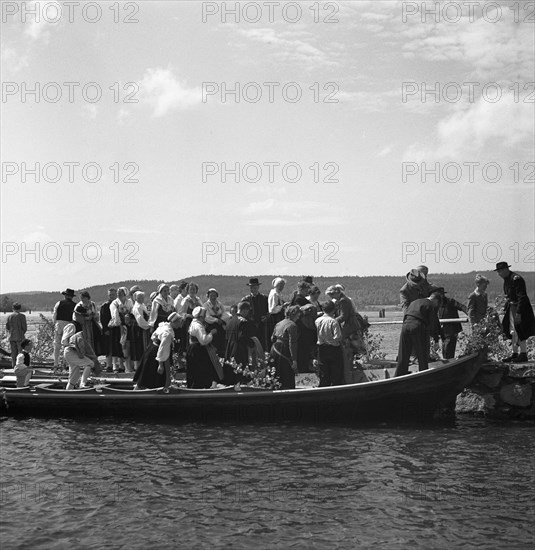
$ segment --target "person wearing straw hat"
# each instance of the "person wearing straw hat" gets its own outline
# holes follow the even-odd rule
[[[59,368],[59,360],[62,346],[61,343],[64,328],[68,325],[72,323],[74,309],[76,305],[73,299],[75,297],[75,293],[73,289],[68,288],[60,294],[64,295],[64,299],[59,301],[55,304],[53,312],[54,334],[54,368]]]
[[[502,325],[505,337],[512,340],[512,355],[503,361],[510,362],[524,362],[528,361],[527,352],[527,339],[531,336],[535,336],[535,316],[528,296],[524,279],[519,275],[511,271],[507,262],[497,262],[495,271],[504,281],[503,289],[507,298]]]
[[[249,318],[253,321],[256,331],[256,335],[264,351],[266,351],[269,339],[267,333],[267,321],[269,313],[268,301],[268,297],[260,293],[260,286],[262,283],[256,278],[250,278],[248,283],[246,283],[250,290],[250,294],[245,296],[240,300],[250,303],[250,308]]]

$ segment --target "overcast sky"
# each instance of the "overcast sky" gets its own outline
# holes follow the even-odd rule
[[[503,2],[457,14],[454,9],[423,17],[421,2],[372,1],[301,3],[301,14],[294,5],[252,3],[237,23],[230,10],[236,2],[99,2],[102,9],[74,7],[70,17],[64,2],[58,23],[53,1],[39,22],[18,3],[5,2],[2,25],[2,292],[76,288],[130,278],[177,279],[199,273],[229,274],[402,275],[423,261],[433,273],[493,269],[496,261],[507,260],[518,270],[534,270],[534,23],[527,20],[534,4]],[[231,172],[223,180],[223,162],[229,168],[240,162],[239,182]],[[23,168],[41,164],[40,182]],[[220,92],[239,83],[240,99]],[[430,171],[439,163],[438,183],[433,173],[421,174],[425,164]],[[37,85],[39,102],[27,91]],[[239,246],[239,257],[227,252]],[[439,93],[421,93],[424,86]]]

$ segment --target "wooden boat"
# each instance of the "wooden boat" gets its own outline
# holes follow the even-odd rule
[[[68,381],[68,373],[55,374],[50,371],[35,369],[29,384],[31,387],[45,384],[54,389],[64,389]],[[103,373],[98,377],[93,377],[90,379],[93,384],[106,385],[122,389],[132,389],[133,385],[133,373]],[[0,388],[16,388],[16,377],[12,369],[6,369],[0,375]]]
[[[42,385],[31,388],[3,389],[8,414],[27,413],[34,415],[74,416],[83,415],[140,416],[147,420],[158,417],[174,421],[192,418],[206,420],[215,418],[221,420],[297,420],[361,422],[383,420],[431,419],[439,408],[452,400],[474,378],[482,362],[482,357],[473,354],[421,372],[400,377],[348,385],[319,388],[307,388],[291,390],[269,390],[244,387],[237,389],[232,386],[218,389],[200,390],[183,388],[171,389],[168,394],[161,389],[137,391],[123,390],[106,386],[72,391],[51,388]]]

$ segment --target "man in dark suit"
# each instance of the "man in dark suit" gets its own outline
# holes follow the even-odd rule
[[[419,371],[427,370],[430,350],[430,336],[438,343],[440,328],[438,316],[438,308],[441,303],[441,292],[435,291],[427,298],[417,299],[410,304],[404,316],[399,344],[397,368],[396,367],[395,376],[400,376],[408,374],[408,369],[411,353],[415,353],[419,366]]]
[[[255,335],[259,340],[265,353],[269,350],[268,345],[271,335],[267,336],[267,319],[269,314],[268,309],[268,297],[259,292],[260,283],[257,278],[251,278],[247,284],[250,289],[250,293],[242,298],[241,302],[248,302],[250,305],[250,310],[248,318],[253,322],[255,329]]]
[[[512,340],[512,355],[504,361],[511,362],[525,362],[528,360],[527,353],[527,339],[531,336],[535,336],[535,316],[526,289],[526,285],[524,279],[519,275],[509,270],[510,265],[505,262],[498,262],[494,271],[504,280],[504,292],[507,297],[505,312],[502,324],[505,337]]]
[[[111,329],[108,325],[111,319],[110,305],[117,297],[117,292],[115,288],[108,288],[108,301],[101,305],[100,312],[100,321],[102,324],[101,347],[106,357],[106,363],[107,371],[110,372],[113,370],[112,365],[112,352]]]

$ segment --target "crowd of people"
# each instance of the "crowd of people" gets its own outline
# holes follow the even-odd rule
[[[256,365],[268,351],[282,389],[295,389],[295,375],[300,372],[314,372],[316,362],[321,387],[351,383],[353,358],[364,351],[364,335],[368,326],[341,284],[330,285],[325,291],[325,300],[320,301],[321,291],[311,277],[304,277],[290,294],[284,294],[286,280],[276,276],[267,295],[260,291],[262,283],[255,277],[248,280],[249,291],[238,303],[227,308],[219,299],[219,291],[210,287],[202,300],[197,283],[162,284],[148,296],[139,286],[108,289],[108,300],[98,308],[87,291],[80,292],[80,301],[76,302],[74,289],[67,288],[54,308],[54,366],[59,367],[62,354],[69,368],[68,389],[86,386],[90,374],[99,375],[102,369],[98,357],[104,357],[107,372],[133,372],[134,389],[169,387],[172,381],[171,368],[173,352],[185,360],[187,386],[191,388],[209,388],[243,382],[243,376],[232,365]],[[447,291],[428,282],[428,268],[422,265],[407,273],[406,282],[400,290],[400,299],[404,317],[400,338],[396,376],[407,374],[411,357],[415,355],[421,371],[428,367],[431,339],[442,338],[442,354],[445,359],[454,357],[458,334],[462,329],[460,322],[440,325],[440,319],[456,319],[460,310],[467,314],[472,324],[480,322],[487,313],[488,301],[486,291],[489,281],[478,274],[475,288],[466,305],[446,296]],[[535,334],[535,321],[523,278],[509,270],[507,262],[499,262],[495,270],[504,281],[504,291],[508,299],[503,325],[505,336],[512,339],[513,351],[510,361],[526,361],[526,339]],[[32,343],[25,338],[26,320],[19,304],[15,304],[7,322],[13,362],[20,384],[27,384],[31,374],[29,354]]]

